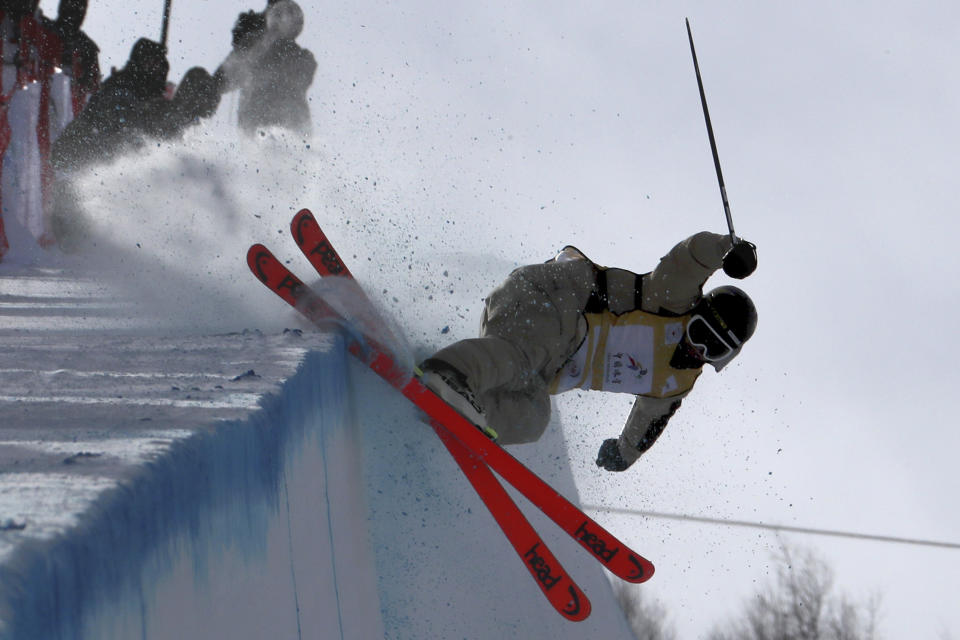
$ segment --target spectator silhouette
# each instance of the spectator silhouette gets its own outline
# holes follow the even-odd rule
[[[2,37],[2,86],[0,90],[0,183],[0,217],[8,223],[14,222],[42,246],[51,246],[53,239],[45,206],[49,191],[48,168],[51,136],[55,133],[51,120],[51,94],[52,80],[56,73],[61,42],[38,8],[38,0],[6,0],[0,4],[0,33]],[[0,260],[7,251],[9,244],[6,233],[11,230],[0,223]]]
[[[56,107],[63,120],[63,126],[79,114],[92,96],[98,91],[100,83],[99,47],[81,28],[87,12],[88,0],[60,0],[57,19],[47,25],[59,40],[59,59],[56,64],[62,71],[63,79],[69,81],[54,89],[62,92],[63,96],[57,96]]]
[[[79,116],[70,124],[54,144],[53,164],[60,171],[70,172],[92,163],[110,161],[120,152],[138,147],[147,138],[169,138],[180,134],[188,125],[196,123],[199,118],[209,117],[216,110],[218,99],[212,77],[199,66],[188,71],[172,100],[166,98],[165,93],[169,67],[164,48],[160,43],[142,38],[134,46],[127,64],[109,77]]]
[[[141,147],[148,139],[165,139],[178,136],[189,126],[215,113],[219,99],[212,76],[202,68],[194,67],[187,72],[171,100],[166,97],[166,85],[169,66],[164,48],[160,43],[141,38],[134,46],[126,65],[107,79],[77,118],[70,123],[53,145],[52,163],[57,173],[52,215],[57,238],[62,248],[68,251],[75,248],[83,235],[83,215],[72,182],[77,171],[94,164],[110,162],[121,154]]]
[[[270,2],[263,13],[247,12],[240,15],[232,32],[234,49],[214,75],[221,93],[239,90],[238,125],[249,135],[267,127],[277,126],[308,135],[312,129],[310,112],[306,94],[313,80],[317,65],[312,53],[295,42],[303,28],[303,12],[294,0],[275,0]]]

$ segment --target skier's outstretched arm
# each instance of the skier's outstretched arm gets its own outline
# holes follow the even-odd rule
[[[646,276],[643,286],[643,309],[655,313],[665,310],[672,313],[681,314],[689,312],[700,300],[703,285],[712,274],[723,266],[723,262],[732,245],[729,235],[722,235],[706,231],[697,233],[677,244],[660,261],[656,268]]]
[[[679,407],[686,394],[669,398],[637,397],[626,424],[619,438],[605,440],[598,453],[597,464],[609,471],[623,471],[633,464],[645,451],[651,447],[664,430],[669,420]]]

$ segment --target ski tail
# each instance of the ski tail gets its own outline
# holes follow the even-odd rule
[[[353,279],[353,275],[347,267],[321,228],[310,210],[305,208],[299,211],[293,218],[290,225],[292,235],[303,253],[321,276],[341,276]]]
[[[248,266],[261,282],[317,326],[323,329],[336,329],[344,331],[348,338],[348,350],[394,387],[401,388],[413,377],[412,368],[402,366],[387,348],[376,339],[358,330],[357,326],[344,318],[342,314],[308,286],[279,261],[269,249],[260,243],[249,247],[247,255]]]
[[[335,323],[340,316],[328,303],[315,293],[279,261],[268,248],[261,244],[254,244],[248,249],[247,256],[248,267],[261,282],[276,293],[280,297],[316,324]]]
[[[303,208],[293,217],[290,224],[290,231],[297,245],[322,279],[323,286],[329,285],[331,289],[323,291],[323,297],[330,299],[336,309],[352,323],[359,327],[364,335],[373,337],[383,349],[388,347],[397,363],[403,362],[409,377],[415,369],[410,350],[401,334],[393,329],[357,281],[321,228],[310,210]]]

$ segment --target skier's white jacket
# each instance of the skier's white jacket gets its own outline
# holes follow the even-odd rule
[[[644,274],[596,265],[571,246],[551,261],[517,268],[487,299],[479,338],[462,340],[433,355],[462,371],[483,408],[488,425],[499,433],[502,445],[539,440],[549,421],[550,407],[549,393],[559,393],[576,388],[622,391],[638,396],[618,442],[623,461],[631,463],[654,442],[695,381],[700,369],[675,370],[668,364],[690,313],[702,297],[702,285],[720,266],[731,245],[729,236],[702,231],[676,245],[651,272]],[[625,368],[634,378],[618,375]]]

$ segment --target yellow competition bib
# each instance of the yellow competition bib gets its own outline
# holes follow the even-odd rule
[[[575,388],[616,392],[664,398],[682,394],[692,387],[701,369],[675,369],[668,364],[684,334],[690,316],[666,317],[638,310],[619,315],[606,311],[584,314],[587,321],[587,334],[576,353],[558,372],[551,383],[550,392],[555,395]]]

